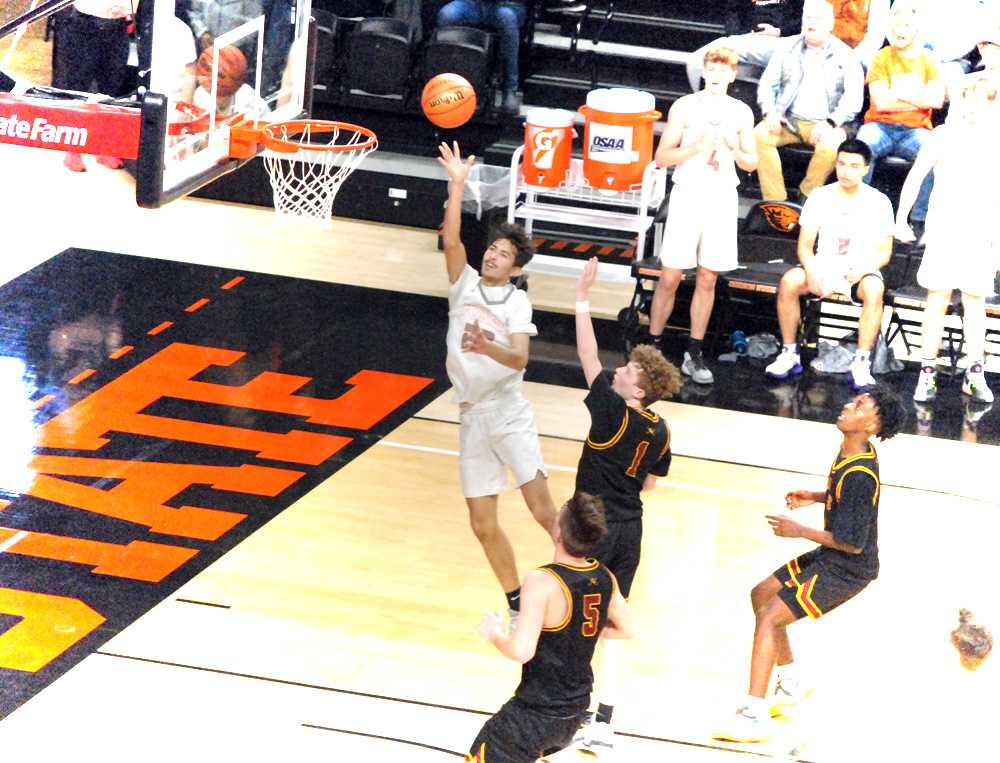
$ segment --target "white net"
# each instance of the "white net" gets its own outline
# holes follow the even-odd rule
[[[353,126],[330,123],[319,126],[301,123],[276,124],[269,127],[270,136],[299,146],[292,152],[265,150],[263,158],[273,189],[274,208],[278,214],[330,225],[334,201],[342,183],[377,146],[377,141],[372,134],[364,132]]]

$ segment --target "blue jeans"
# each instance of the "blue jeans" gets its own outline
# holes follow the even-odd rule
[[[858,131],[857,138],[865,143],[870,147],[873,157],[868,173],[864,178],[865,182],[870,184],[878,158],[889,155],[896,156],[913,162],[925,140],[930,134],[929,130],[922,128],[912,128],[897,124],[880,122],[866,122]],[[922,184],[910,215],[911,219],[918,221],[926,220],[929,199],[933,186],[933,171],[927,175]]]
[[[485,25],[499,31],[501,52],[504,66],[504,89],[513,90],[517,88],[519,79],[519,62],[520,30],[526,19],[524,3],[513,1],[473,0],[453,0],[439,10],[436,23],[439,27],[460,25],[465,26]]]

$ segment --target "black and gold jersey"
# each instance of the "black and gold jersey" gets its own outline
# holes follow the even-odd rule
[[[515,693],[517,698],[540,711],[556,716],[567,716],[585,711],[589,705],[593,682],[591,662],[597,640],[605,625],[610,602],[616,586],[613,576],[606,567],[595,560],[588,558],[587,565],[580,567],[551,563],[540,568],[558,581],[566,597],[568,607],[564,621],[556,626],[542,629],[534,657],[523,665],[521,681]]]
[[[611,387],[603,372],[595,378],[585,401],[591,416],[591,425],[577,469],[576,490],[599,496],[604,500],[608,521],[627,521],[641,517],[642,505],[640,493],[646,477],[650,474],[662,477],[668,474],[671,459],[669,430],[664,420],[654,412],[631,407]]]
[[[817,562],[849,579],[867,581],[877,577],[879,570],[877,534],[877,520],[880,490],[879,468],[875,448],[870,442],[865,453],[845,458],[838,455],[829,473],[824,515],[824,529],[831,532],[836,541],[862,549],[861,554],[853,554],[826,547],[819,548]]]

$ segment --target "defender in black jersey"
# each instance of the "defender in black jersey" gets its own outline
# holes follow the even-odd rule
[[[540,757],[563,748],[571,742],[589,705],[594,675],[590,666],[597,638],[631,638],[631,615],[610,570],[586,554],[606,531],[601,501],[593,496],[578,493],[559,511],[555,533],[556,550],[553,562],[529,573],[522,582],[521,609],[515,632],[508,633],[498,612],[486,616],[479,632],[504,655],[523,664],[521,681],[513,698],[485,723],[465,760],[477,763],[534,763]]]
[[[883,441],[896,434],[905,416],[898,396],[880,383],[846,403],[836,425],[843,434],[842,447],[830,470],[825,492],[801,490],[786,494],[786,508],[794,509],[822,501],[825,506],[823,531],[805,526],[782,514],[766,517],[776,536],[811,539],[820,546],[790,561],[754,587],[750,597],[756,617],[748,698],[715,737],[742,742],[764,742],[769,736],[769,715],[776,715],[805,696],[793,666],[793,656],[785,627],[806,616],[815,620],[857,595],[879,574],[877,524],[880,484],[877,458],[870,438],[877,434]],[[774,665],[778,665],[778,678],[773,703],[764,701]]]
[[[653,488],[658,477],[667,476],[671,461],[670,432],[666,422],[647,407],[660,399],[672,396],[681,386],[680,372],[651,346],[638,347],[632,353],[627,364],[617,369],[611,383],[603,373],[587,300],[588,292],[597,275],[598,265],[595,257],[587,263],[577,283],[576,333],[578,354],[589,389],[585,402],[591,417],[591,425],[577,470],[576,489],[601,497],[605,505],[609,533],[592,551],[594,557],[608,566],[616,578],[625,597],[629,596],[640,558],[642,534],[642,491]],[[606,644],[603,656],[597,713],[581,731],[578,741],[590,749],[613,748],[613,734],[610,724],[615,699],[616,649]]]

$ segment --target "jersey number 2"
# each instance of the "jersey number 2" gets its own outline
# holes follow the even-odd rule
[[[581,628],[581,632],[584,637],[592,637],[596,636],[599,628],[599,621],[600,615],[599,608],[601,601],[601,593],[593,593],[583,595],[583,609],[584,621]]]
[[[630,465],[626,470],[626,475],[630,477],[636,477],[638,468],[649,446],[649,441],[642,440],[638,443]]]

